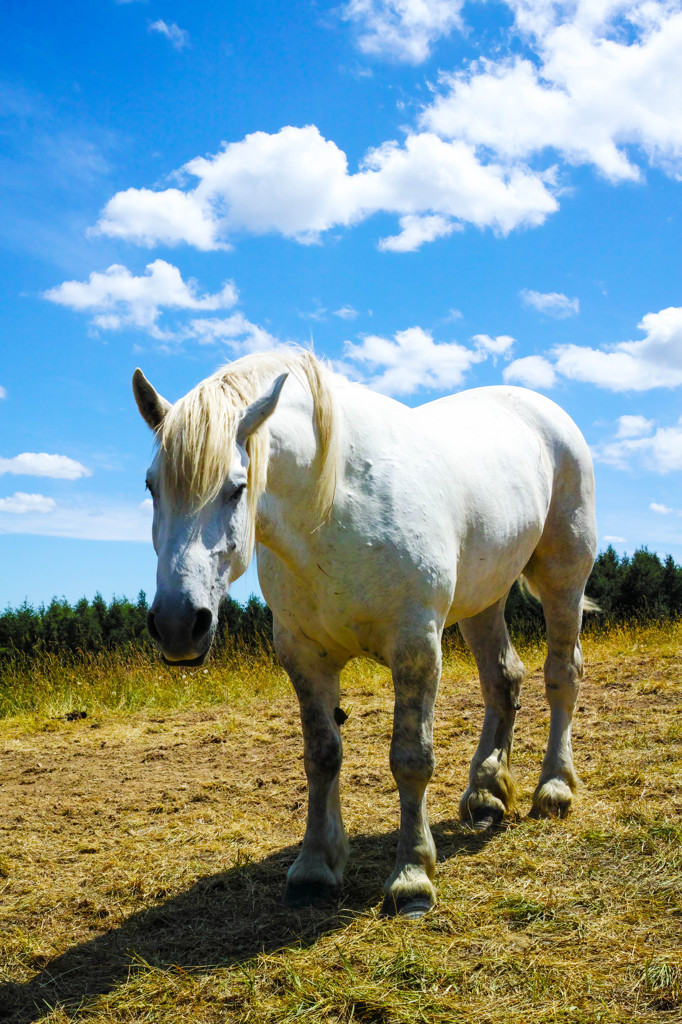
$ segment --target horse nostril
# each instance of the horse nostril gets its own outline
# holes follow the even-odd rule
[[[149,611],[147,615],[147,630],[152,639],[159,643],[161,642],[161,635],[156,625],[154,612]]]
[[[196,614],[194,623],[191,634],[192,641],[197,644],[204,638],[211,628],[212,622],[212,612],[206,608],[202,608]]]

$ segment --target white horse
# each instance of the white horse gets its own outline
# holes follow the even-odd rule
[[[503,615],[509,589],[522,573],[542,603],[547,627],[546,694],[551,711],[548,746],[533,799],[533,814],[565,816],[577,785],[571,749],[571,722],[583,669],[579,638],[585,586],[596,552],[593,469],[586,443],[574,423],[557,405],[533,392],[508,386],[474,389],[412,409],[332,373],[306,351],[283,350],[246,357],[225,366],[171,407],[137,369],[132,382],[141,415],[156,434],[158,448],[146,480],[154,500],[153,540],[158,557],[157,590],[147,625],[168,664],[201,664],[211,644],[221,598],[249,564],[255,544],[261,587],[274,619],[274,645],[299,697],[309,795],[307,825],[300,853],[288,873],[285,897],[292,904],[315,902],[338,887],[349,851],[338,796],[342,755],[339,681],[341,668],[354,656],[368,656],[391,668],[396,696],[390,764],[399,792],[401,819],[396,865],[385,886],[384,912],[419,916],[434,904],[435,849],[427,818],[425,792],[434,768],[432,740],[433,709],[441,671],[442,628],[457,622],[477,662],[485,707],[483,727],[461,804],[461,816],[479,828],[491,827],[511,806],[513,794],[510,760],[523,666],[511,643]]]

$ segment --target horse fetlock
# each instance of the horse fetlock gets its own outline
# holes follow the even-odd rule
[[[339,889],[348,855],[348,843],[344,836],[344,841],[338,844],[337,848],[333,850],[315,851],[304,848],[289,869],[284,896],[284,901],[290,905],[312,905],[331,898]]]
[[[461,801],[463,806],[467,801],[472,808],[482,805],[501,806],[503,811],[508,811],[512,809],[516,792],[514,780],[508,766],[508,758],[502,753],[496,750],[478,765],[474,763],[470,778],[470,784]]]
[[[396,866],[394,871],[384,885],[385,896],[382,906],[382,915],[387,916],[401,915],[410,918],[420,917],[435,905],[435,890],[431,880],[435,867],[435,863],[429,873],[424,865],[411,863]]]
[[[532,803],[531,816],[544,818],[551,817],[564,818],[568,816],[572,807],[573,793],[577,787],[577,778],[574,773],[570,783],[562,779],[552,778],[540,782],[534,793]]]
[[[463,822],[478,826],[480,823],[493,824],[501,821],[507,810],[505,803],[489,789],[479,789],[469,786],[460,800],[460,816]]]
[[[283,895],[283,903],[290,907],[295,908],[310,906],[320,906],[336,898],[339,891],[339,885],[319,880],[307,880],[296,881],[288,878]]]

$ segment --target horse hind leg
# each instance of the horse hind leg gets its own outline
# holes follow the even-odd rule
[[[433,623],[425,623],[422,629],[402,632],[391,659],[395,696],[393,732],[390,754],[390,766],[399,791],[401,818],[395,869],[384,885],[385,896],[382,912],[389,917],[398,914],[411,918],[419,918],[435,904],[435,893],[431,879],[435,872],[436,852],[428,821],[426,807],[426,790],[434,769],[433,740],[433,720],[434,706],[441,668],[440,632]]]
[[[497,823],[513,806],[515,790],[511,769],[514,725],[517,711],[520,707],[519,696],[524,667],[511,642],[504,618],[506,596],[481,613],[459,623],[460,629],[476,660],[485,707],[484,721],[478,746],[471,763],[468,787],[460,801],[460,813],[463,821],[469,821],[476,830],[482,831]]]
[[[535,817],[567,817],[580,781],[574,769],[571,736],[572,720],[583,673],[583,659],[579,636],[583,606],[584,577],[570,585],[561,585],[560,577],[553,573],[541,572],[535,566],[531,574],[527,573],[542,602],[547,631],[547,655],[544,667],[545,691],[550,710],[550,726],[548,742],[538,785],[533,796],[531,815]]]

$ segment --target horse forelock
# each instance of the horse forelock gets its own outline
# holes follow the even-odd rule
[[[175,503],[188,503],[199,509],[217,496],[227,477],[233,461],[238,427],[244,408],[260,396],[276,374],[289,371],[308,387],[313,400],[318,450],[316,463],[318,502],[323,515],[328,515],[333,500],[336,483],[338,459],[338,435],[333,396],[329,386],[329,373],[313,354],[303,350],[291,350],[251,355],[226,365],[204,380],[171,407],[159,429],[160,469],[165,494]],[[254,526],[257,503],[266,487],[269,452],[269,432],[266,424],[249,436],[246,445],[249,461],[247,493]]]

